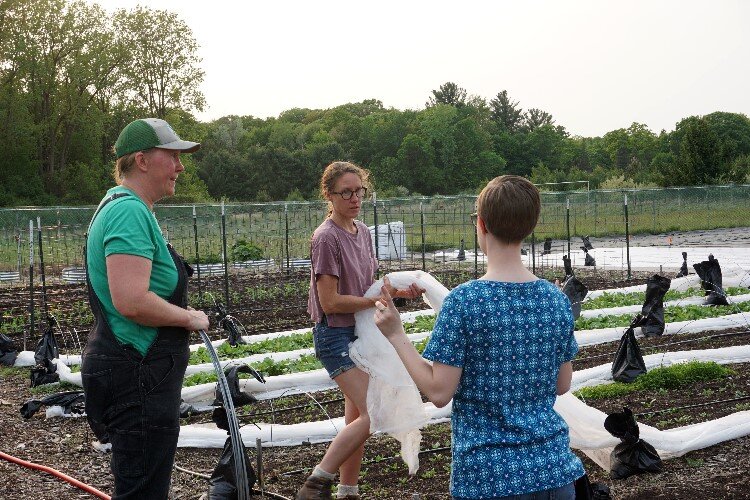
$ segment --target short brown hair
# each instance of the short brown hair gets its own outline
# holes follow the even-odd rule
[[[358,176],[362,182],[364,187],[370,188],[369,171],[350,162],[342,161],[334,161],[326,167],[322,175],[320,183],[320,190],[321,196],[325,199],[335,188],[336,181],[343,175],[347,173],[352,173]],[[331,208],[329,205],[329,216],[331,212]]]
[[[134,167],[136,162],[135,160],[136,156],[140,151],[126,154],[117,159],[115,165],[113,172],[113,176],[117,184],[121,184],[123,179]]]
[[[480,193],[477,202],[477,213],[484,223],[486,230],[505,243],[516,243],[521,241],[532,233],[538,221],[541,208],[541,201],[538,189],[528,180],[522,177],[513,175],[504,175],[492,179]]]

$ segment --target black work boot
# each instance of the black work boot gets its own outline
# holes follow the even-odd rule
[[[304,484],[299,490],[295,498],[297,500],[328,500],[332,499],[331,489],[333,484],[333,480],[314,476],[311,475],[306,479]]]

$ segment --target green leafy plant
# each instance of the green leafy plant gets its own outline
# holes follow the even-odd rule
[[[232,244],[230,253],[233,261],[240,262],[263,259],[263,252],[261,248],[251,242],[244,239],[240,239]]]
[[[217,353],[221,360],[225,360],[243,358],[251,355],[258,354],[278,352],[285,352],[300,349],[313,347],[312,331],[308,331],[303,333],[267,339],[247,344],[240,344],[235,347],[231,346],[228,342],[221,344],[217,349]],[[189,364],[199,364],[211,362],[208,352],[205,347],[201,346],[197,350],[192,352],[190,357]]]
[[[580,389],[574,393],[577,397],[588,400],[615,398],[642,390],[666,390],[679,388],[696,382],[721,379],[736,373],[732,370],[714,362],[691,361],[687,363],[681,363],[666,367],[657,367],[638,377],[634,382],[627,384],[618,382]]]
[[[750,302],[742,302],[723,306],[710,306],[712,307],[694,305],[680,306],[673,306],[665,308],[664,314],[665,322],[670,323],[684,321],[690,321],[708,318],[713,318],[743,312],[750,312]],[[634,314],[624,314],[589,318],[579,318],[575,323],[575,330],[585,330],[614,327],[627,327],[633,319]]]
[[[645,292],[637,292],[620,294],[618,293],[609,293],[605,292],[597,298],[583,302],[582,307],[583,310],[588,310],[636,305],[642,305],[645,299]],[[684,291],[669,290],[665,296],[664,301],[675,301],[690,297],[701,296],[703,293],[701,289],[695,288],[691,288]],[[730,287],[724,290],[727,296],[733,296],[750,293],[750,290],[738,287]]]

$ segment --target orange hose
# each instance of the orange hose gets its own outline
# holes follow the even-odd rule
[[[10,462],[18,464],[29,468],[46,472],[55,476],[101,499],[110,500],[110,496],[109,496],[93,487],[79,481],[50,467],[37,464],[20,459],[4,453],[0,451],[0,458],[4,459]]]

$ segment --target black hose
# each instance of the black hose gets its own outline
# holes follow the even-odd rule
[[[217,385],[222,395],[226,411],[230,437],[232,445],[236,484],[238,496],[238,500],[248,500],[250,495],[247,474],[247,465],[245,459],[244,447],[230,390],[223,370],[217,354],[207,334],[204,330],[200,330],[199,333],[212,360],[218,381]]]

